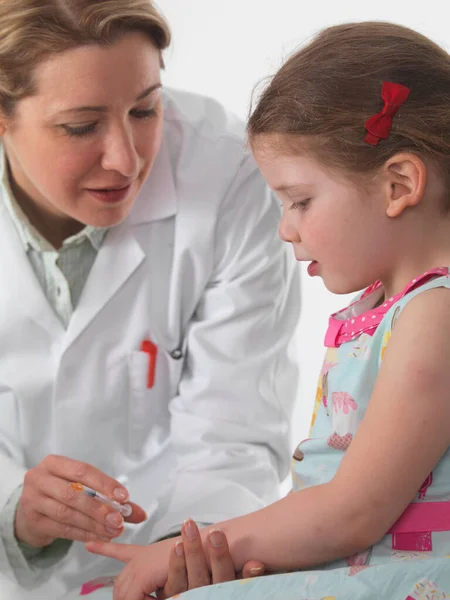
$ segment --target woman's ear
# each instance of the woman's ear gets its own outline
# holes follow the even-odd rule
[[[399,216],[406,208],[418,205],[423,197],[426,183],[427,171],[427,167],[420,157],[412,153],[405,152],[396,154],[387,161],[384,166],[384,171],[386,187],[386,198],[387,202],[386,211],[387,216],[394,218]]]

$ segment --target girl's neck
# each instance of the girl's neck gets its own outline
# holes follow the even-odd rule
[[[441,220],[428,226],[424,223],[419,235],[411,236],[411,239],[403,238],[400,242],[398,254],[393,259],[391,266],[381,278],[385,292],[385,297],[389,298],[401,292],[411,281],[427,271],[437,267],[450,266],[450,218],[444,215]]]

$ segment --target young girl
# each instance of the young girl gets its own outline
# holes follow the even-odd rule
[[[284,204],[280,235],[292,245],[298,261],[309,261],[308,274],[321,277],[329,290],[337,294],[363,290],[347,308],[331,316],[325,338],[327,351],[320,377],[309,438],[298,446],[293,461],[293,493],[263,510],[217,525],[225,531],[236,569],[252,558],[261,560],[269,570],[287,573],[186,592],[188,600],[233,598],[357,599],[388,598],[392,600],[450,598],[450,194],[450,56],[428,39],[408,29],[385,23],[358,23],[328,28],[286,62],[261,96],[248,124],[250,144],[262,173]],[[116,583],[114,599],[139,600],[165,584],[171,541],[143,548],[105,543],[89,543],[90,550],[128,563]]]

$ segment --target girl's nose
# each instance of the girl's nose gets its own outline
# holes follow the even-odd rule
[[[301,239],[299,233],[295,227],[291,224],[287,222],[287,219],[283,216],[280,224],[279,231],[279,235],[282,240],[289,243],[300,243]]]

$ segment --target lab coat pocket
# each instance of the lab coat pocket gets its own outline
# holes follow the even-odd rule
[[[159,346],[154,367],[154,376],[149,378],[149,373],[152,359],[146,351],[132,351],[129,357],[129,373],[130,385],[128,443],[130,454],[135,455],[147,456],[157,449],[162,439],[167,436],[169,425],[169,402],[177,393],[184,361],[182,352],[176,350],[169,353]]]

